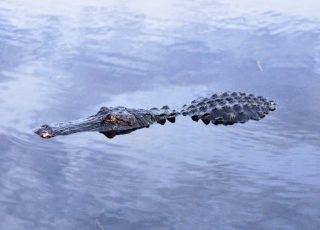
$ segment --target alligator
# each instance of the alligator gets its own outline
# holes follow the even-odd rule
[[[174,123],[178,115],[186,116],[190,116],[193,121],[201,121],[207,125],[211,123],[215,125],[232,125],[236,123],[244,123],[250,120],[259,120],[271,111],[276,110],[276,103],[261,96],[257,96],[240,92],[223,92],[225,93],[214,94],[207,97],[203,97],[192,101],[189,105],[185,104],[179,109],[170,109],[167,105],[161,108],[141,109],[132,109],[121,106],[117,107],[101,107],[99,111],[95,114],[86,118],[67,122],[48,124],[42,125],[33,132],[46,139],[61,135],[68,135],[74,133],[88,131],[96,131],[102,133],[108,138],[112,138],[116,136],[130,133],[138,129],[146,128],[155,123],[163,125],[168,121]]]

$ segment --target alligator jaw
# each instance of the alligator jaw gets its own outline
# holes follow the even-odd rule
[[[42,125],[37,129],[33,131],[42,138],[47,139],[60,135],[68,135],[73,133],[89,131],[97,131],[103,134],[108,138],[112,138],[117,135],[126,134],[138,129],[147,127],[154,122],[154,118],[147,115],[151,115],[144,110],[139,110],[129,109],[122,107],[112,108],[102,107],[97,114],[91,116],[87,118],[73,121],[59,123],[55,123],[48,125]]]
[[[38,128],[34,130],[34,134],[35,133],[40,136],[40,137],[44,139],[48,139],[54,137],[53,130],[51,126],[47,125],[43,124],[45,125],[42,125]]]
[[[79,132],[88,131],[99,131],[100,124],[102,119],[98,116],[90,116],[90,117],[83,119],[76,120],[67,122],[55,123],[53,123],[49,125],[42,125],[38,128],[33,131],[42,138],[47,139],[60,135],[66,135]]]

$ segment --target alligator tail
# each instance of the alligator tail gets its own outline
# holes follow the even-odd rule
[[[189,104],[184,105],[180,110],[172,110],[167,106],[163,106],[161,109],[155,108],[150,109],[156,122],[163,125],[168,121],[174,123],[178,115],[189,116],[191,117],[193,121],[197,121],[202,120],[207,125],[211,123],[216,125],[220,124],[227,125],[231,125],[237,123],[244,123],[250,120],[259,120],[267,115],[270,111],[274,111],[276,108],[276,103],[261,96],[257,96],[240,92],[224,92],[226,93],[214,94],[209,97],[201,98],[194,100]]]
[[[214,94],[209,97],[204,98],[200,98],[191,102],[192,103],[188,105],[184,105],[179,113],[180,113],[184,116],[189,116],[195,121],[202,120],[207,126],[210,122],[216,125],[220,124],[227,125],[231,125],[235,123],[244,123],[250,120],[259,120],[269,113],[269,111],[274,111],[276,108],[276,103],[265,98],[261,96],[256,96],[252,94],[248,94],[239,92],[227,92],[219,94]]]

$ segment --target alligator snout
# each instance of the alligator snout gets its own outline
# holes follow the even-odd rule
[[[34,132],[35,133],[41,137],[45,139],[48,139],[54,136],[53,133],[53,132],[52,128],[48,125],[44,124],[46,125],[41,125],[40,128],[35,129]]]

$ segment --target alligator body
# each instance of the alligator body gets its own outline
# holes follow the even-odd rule
[[[138,129],[146,128],[155,123],[164,125],[166,121],[174,123],[177,116],[190,116],[195,121],[202,120],[204,124],[208,125],[210,123],[217,125],[221,124],[226,125],[231,125],[237,123],[244,123],[250,120],[259,120],[271,111],[275,110],[275,103],[260,96],[257,97],[252,94],[248,94],[239,92],[227,92],[219,94],[214,94],[208,97],[197,99],[177,110],[171,110],[167,105],[160,109],[154,108],[148,110],[144,109],[132,109],[124,107],[102,107],[96,114],[86,118],[68,122],[56,123],[48,125],[43,125],[34,131],[38,135],[43,138],[49,138],[60,135],[66,135],[79,132],[88,131],[96,131],[102,133],[108,138],[112,138],[117,135],[126,134]]]

